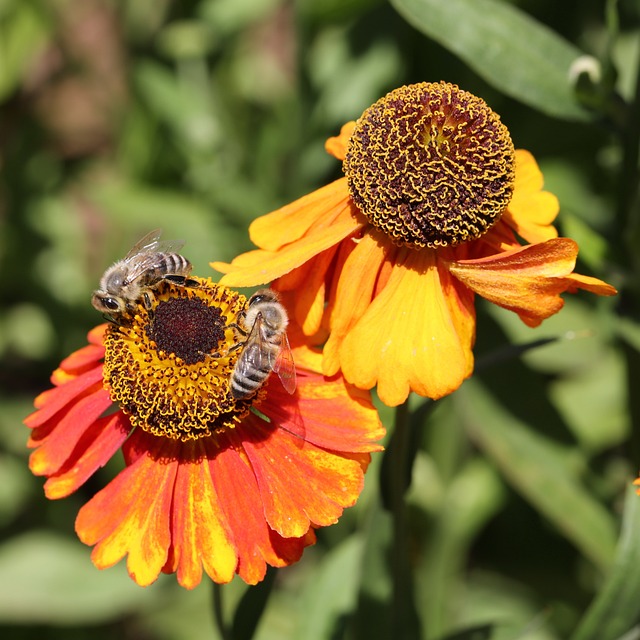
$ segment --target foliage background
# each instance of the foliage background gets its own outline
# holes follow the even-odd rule
[[[413,477],[407,497],[411,525],[406,545],[413,585],[407,592],[408,636],[441,639],[614,640],[640,638],[640,499],[628,488],[640,464],[638,379],[640,370],[638,194],[640,7],[636,0],[393,0],[0,0],[0,636],[7,638],[189,640],[220,637],[212,616],[210,583],[186,593],[168,576],[146,589],[135,587],[121,564],[105,573],[95,570],[72,529],[77,509],[115,473],[107,467],[83,491],[61,502],[49,502],[27,468],[26,431],[20,423],[60,359],[83,344],[86,332],[99,321],[88,300],[103,270],[151,228],[162,227],[166,238],[183,237],[197,275],[210,275],[209,260],[228,260],[249,247],[246,227],[252,219],[340,175],[340,168],[323,150],[324,140],[389,90],[409,82],[448,80],[484,98],[508,126],[517,147],[529,148],[541,163],[547,185],[561,200],[560,230],[581,244],[581,271],[609,280],[622,291],[615,301],[573,296],[562,312],[534,331],[512,316],[480,304],[476,377],[435,407],[415,400]],[[392,522],[379,502],[386,472],[376,457],[362,499],[336,526],[323,531],[298,565],[278,572],[255,638],[387,638],[396,615],[389,564]],[[269,590],[234,582],[224,589],[225,615],[231,620],[237,607],[235,638],[249,638]],[[382,407],[384,422],[392,425],[392,412]],[[585,56],[569,75],[570,62]],[[530,342],[552,340],[533,350]]]

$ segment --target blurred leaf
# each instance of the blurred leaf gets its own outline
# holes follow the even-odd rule
[[[614,564],[606,581],[583,618],[578,628],[572,636],[570,640],[618,640],[640,622],[640,557],[640,499],[632,486],[628,486],[623,517],[621,534]],[[636,635],[631,637],[638,637],[636,628]]]
[[[0,103],[22,83],[24,73],[28,66],[45,44],[49,30],[49,26],[46,22],[43,14],[39,13],[34,3],[28,2],[11,2],[4,10],[0,16]]]
[[[466,426],[471,436],[491,457],[512,484],[576,546],[593,562],[602,569],[607,568],[612,560],[615,546],[616,528],[613,519],[579,482],[575,473],[570,470],[565,459],[568,452],[536,432],[531,426],[523,423],[503,409],[482,385],[472,379],[456,394]]]
[[[491,624],[484,624],[448,635],[441,640],[492,640],[495,626]]]
[[[302,598],[301,605],[304,615],[300,617],[300,623],[295,636],[307,640],[320,640],[336,637],[337,631],[345,624],[345,619],[352,611],[356,603],[358,587],[360,583],[364,544],[362,538],[352,535],[325,555],[315,572],[314,579],[310,580]]]
[[[99,571],[91,564],[88,548],[78,542],[73,542],[61,536],[42,532],[31,532],[4,542],[0,548],[0,620],[5,623],[52,624],[95,624],[114,619],[138,610],[142,604],[150,602],[155,593],[153,589],[144,590],[135,585],[126,574],[124,563],[105,571]]]
[[[583,53],[552,31],[512,5],[498,0],[391,0],[392,4],[407,21],[457,55],[488,82],[504,93],[550,115],[573,120],[588,120],[595,117],[577,103],[569,78],[570,65]]]
[[[24,460],[20,460],[0,452],[0,526],[4,526],[25,508],[29,497],[33,494],[35,486],[34,480]]]
[[[603,353],[596,366],[582,368],[552,382],[550,388],[550,398],[561,413],[567,425],[582,444],[591,451],[598,452],[610,447],[622,444],[629,434],[631,425],[627,408],[627,372],[621,353],[612,349]]]
[[[478,458],[470,462],[457,473],[443,494],[439,511],[434,515],[435,521],[429,532],[428,538],[422,542],[424,549],[420,556],[416,570],[418,592],[417,601],[423,603],[420,611],[427,637],[440,636],[451,624],[449,603],[456,599],[456,586],[463,580],[463,573],[469,549],[478,533],[503,505],[505,493],[504,486],[496,471],[484,460]],[[421,491],[417,482],[411,491],[412,495]]]
[[[565,374],[572,371],[584,371],[591,367],[598,367],[604,353],[611,348],[609,341],[614,328],[610,316],[591,307],[586,300],[576,297],[565,297],[565,304],[561,312],[547,318],[542,326],[534,329],[525,325],[516,314],[492,304],[487,304],[485,308],[507,334],[513,343],[523,343],[551,337],[557,338],[552,343],[526,352],[522,357],[526,364],[539,371],[556,374]],[[609,301],[596,301],[596,305],[601,304],[604,308]]]

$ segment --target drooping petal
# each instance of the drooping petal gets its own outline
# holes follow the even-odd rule
[[[166,562],[171,541],[170,520],[174,489],[179,462],[175,455],[176,442],[161,438],[154,438],[136,429],[126,444],[140,448],[140,454],[133,463],[118,474],[111,482],[80,509],[76,521],[76,532],[82,542],[95,547],[92,553],[92,559],[97,568],[103,569],[112,566],[127,555],[127,570],[138,585],[147,586],[156,580]]]
[[[323,371],[330,376],[335,375],[341,367],[339,352],[342,342],[349,331],[365,312],[374,296],[380,269],[389,251],[373,234],[367,234],[360,239],[345,261],[339,274],[337,287],[329,302],[330,312],[330,335],[324,347]]]
[[[68,496],[80,487],[98,469],[104,466],[115,454],[122,445],[130,433],[131,427],[127,417],[119,411],[114,414],[96,420],[90,428],[85,431],[63,466],[51,476],[44,484],[45,495],[50,499],[58,499]]]
[[[572,275],[579,247],[574,241],[566,238],[557,238],[542,243],[526,246],[499,254],[475,260],[451,261],[448,266],[454,276],[477,294],[498,305],[516,312],[527,325],[536,326],[544,319],[559,311],[564,303],[560,293],[577,288],[599,285],[602,296],[615,294],[615,288],[594,279],[591,283],[580,279],[585,277]]]
[[[434,251],[405,251],[404,261],[394,265],[386,285],[343,341],[339,355],[342,369],[347,380],[361,388],[367,389],[376,385],[380,399],[389,406],[401,404],[412,390],[421,395],[433,398],[439,398],[455,390],[472,371],[473,363],[472,349],[475,327],[475,318],[471,293],[455,283],[446,270],[439,262]]]
[[[557,197],[551,193],[543,190],[543,176],[532,154],[525,150],[516,150],[516,168],[513,197],[501,219],[514,229],[519,235],[530,243],[543,242],[557,237],[558,233],[553,223],[559,211],[559,203]]]
[[[285,305],[290,315],[308,337],[314,335],[320,330],[324,314],[325,304],[325,281],[328,269],[338,248],[334,246],[314,257],[303,267],[294,270],[280,278],[274,288],[281,292],[292,292],[293,295],[288,296]]]
[[[216,449],[214,442],[210,447],[199,441],[180,444],[171,513],[171,545],[169,559],[163,570],[168,573],[176,572],[179,585],[191,589],[200,584],[203,566],[212,580],[218,583],[227,583],[233,578],[238,561],[236,550],[232,541],[232,534],[221,505],[228,497],[219,494],[214,486],[209,461],[211,452],[206,449]]]
[[[369,460],[369,454],[346,454],[338,455],[324,450],[281,429],[268,425],[256,416],[249,416],[242,425],[242,441],[237,434],[232,434],[235,446],[243,448],[255,475],[269,526],[282,536],[288,538],[299,538],[307,534],[311,526],[327,526],[336,522],[345,507],[353,505],[362,489],[364,472]]]

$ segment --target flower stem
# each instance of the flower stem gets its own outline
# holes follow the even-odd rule
[[[231,636],[229,632],[229,629],[225,622],[223,613],[222,592],[223,586],[213,582],[213,604],[214,620],[221,639],[224,640],[231,640]]]
[[[413,584],[409,556],[409,530],[405,494],[409,485],[410,473],[408,466],[414,458],[410,454],[411,433],[410,428],[410,413],[407,401],[396,409],[394,429],[389,452],[390,459],[389,470],[389,505],[393,522],[392,560],[393,591],[391,620],[394,636],[399,639],[415,637],[416,628],[413,595]]]

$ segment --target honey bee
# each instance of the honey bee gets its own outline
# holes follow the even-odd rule
[[[287,393],[294,394],[296,387],[296,371],[286,331],[288,320],[287,312],[279,300],[277,293],[269,289],[262,289],[253,294],[249,299],[247,309],[238,328],[241,333],[247,336],[232,374],[230,383],[231,393],[235,399],[243,399],[253,394],[261,388],[272,371],[276,372]]]
[[[197,282],[188,278],[192,268],[191,262],[176,252],[185,244],[182,240],[170,241],[160,241],[161,229],[156,229],[141,238],[123,259],[115,263],[105,271],[100,281],[99,288],[92,294],[92,305],[114,323],[119,323],[120,318],[126,314],[135,311],[136,305],[142,302],[149,310],[154,299],[153,290],[165,279],[180,285],[195,286]]]

